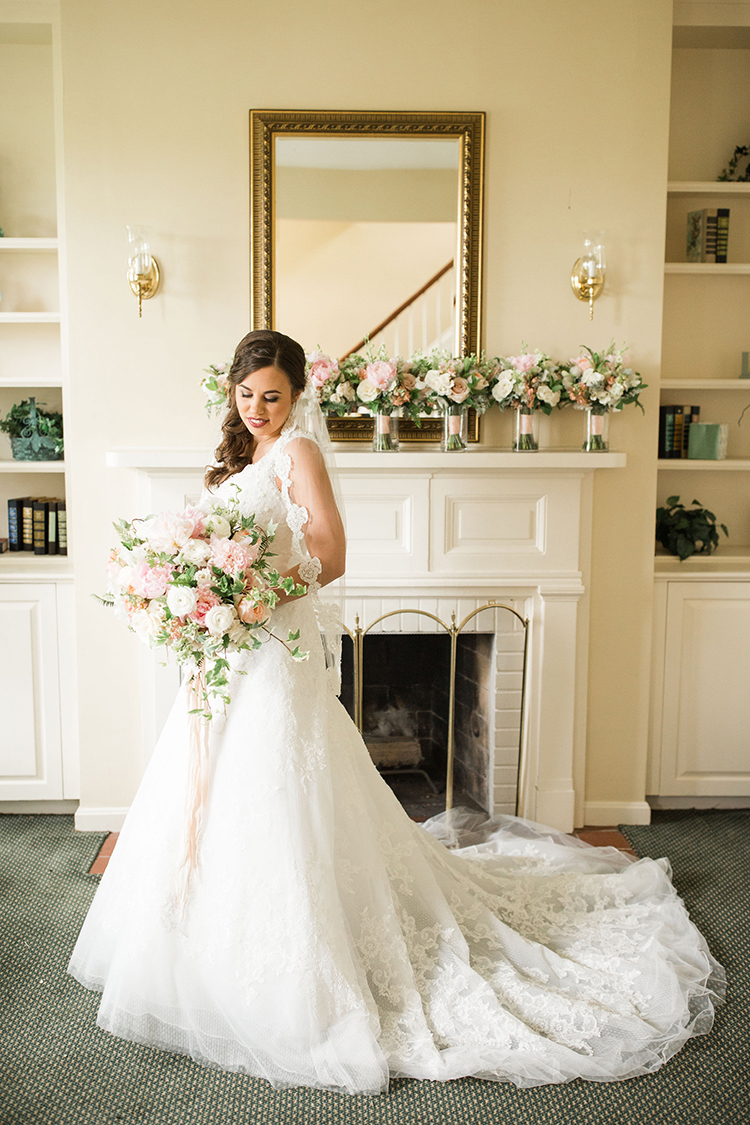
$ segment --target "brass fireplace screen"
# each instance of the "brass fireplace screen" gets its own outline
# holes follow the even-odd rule
[[[353,643],[354,659],[354,718],[359,731],[363,733],[364,657],[364,640],[374,627],[392,617],[407,613],[429,618],[444,630],[450,637],[449,708],[448,715],[445,807],[447,812],[453,805],[453,777],[454,769],[457,653],[458,639],[465,627],[479,614],[487,610],[503,610],[513,615],[524,629],[519,735],[515,811],[518,816],[520,794],[524,780],[524,725],[526,692],[529,621],[512,608],[497,602],[488,602],[466,615],[461,622],[457,623],[456,614],[452,612],[450,624],[426,610],[406,608],[391,611],[378,617],[363,629],[357,615],[354,632],[345,628]]]

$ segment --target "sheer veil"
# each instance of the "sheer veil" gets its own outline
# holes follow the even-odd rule
[[[323,455],[327,471],[331,482],[335,500],[346,534],[345,510],[337,465],[326,422],[312,385],[308,378],[305,388],[296,401],[291,412],[289,422],[314,439]],[[343,576],[319,592],[320,606],[317,616],[324,648],[328,673],[335,690],[339,695],[341,684],[341,653],[345,604],[345,577]]]

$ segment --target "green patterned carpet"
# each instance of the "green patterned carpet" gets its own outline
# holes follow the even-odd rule
[[[714,953],[727,969],[728,997],[709,1036],[693,1040],[655,1075],[605,1086],[581,1082],[524,1090],[508,1085],[468,1079],[445,1084],[399,1080],[381,1097],[354,1097],[299,1088],[276,1093],[263,1081],[200,1067],[190,1060],[115,1039],[95,1026],[98,996],[83,989],[65,972],[68,959],[99,877],[86,874],[104,834],[75,834],[71,816],[0,816],[0,941],[2,948],[0,1042],[0,1124],[9,1125],[388,1125],[657,1125],[742,1125],[750,1120],[748,1037],[750,1029],[750,812],[656,813],[653,826],[622,828],[640,855],[669,856],[677,886]]]

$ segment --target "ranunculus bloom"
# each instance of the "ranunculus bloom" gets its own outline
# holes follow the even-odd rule
[[[196,589],[188,586],[171,586],[168,591],[167,596],[167,604],[171,613],[176,616],[185,616],[191,613],[195,610],[198,599]]]
[[[180,559],[187,564],[199,567],[203,565],[208,559],[211,553],[211,549],[208,543],[203,539],[193,538],[183,547],[180,553]]]
[[[162,596],[166,591],[169,578],[173,568],[168,565],[150,567],[147,562],[141,562],[134,568],[131,578],[131,585],[135,592],[144,598],[153,598]]]
[[[204,621],[205,627],[212,636],[221,637],[229,630],[236,619],[236,614],[233,607],[225,604],[220,604],[209,609],[205,616]]]
[[[468,382],[461,376],[454,376],[452,380],[449,395],[452,401],[457,403],[461,403],[468,397],[470,390]]]
[[[396,378],[397,374],[397,369],[395,361],[391,360],[387,361],[379,360],[372,363],[368,364],[365,370],[365,379],[374,386],[381,392],[387,390]]]

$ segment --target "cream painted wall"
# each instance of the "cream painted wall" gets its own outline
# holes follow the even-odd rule
[[[516,351],[522,339],[563,356],[584,342],[630,341],[637,366],[650,384],[645,419],[633,410],[613,422],[614,445],[628,453],[628,469],[596,473],[592,591],[587,799],[597,801],[641,801],[644,795],[657,413],[656,382],[659,362],[671,31],[671,0],[463,0],[416,0],[410,5],[384,0],[358,6],[335,0],[269,6],[256,0],[172,0],[103,4],[98,0],[61,0],[72,384],[68,445],[72,462],[71,521],[76,563],[81,685],[82,801],[88,806],[127,805],[140,774],[137,643],[89,597],[101,584],[113,517],[137,511],[134,475],[104,468],[104,451],[114,445],[201,445],[210,439],[197,382],[202,366],[224,358],[248,327],[248,109],[261,107],[487,111],[484,344],[491,353]],[[591,225],[609,230],[610,270],[593,326],[570,292],[567,276],[580,247],[580,230]],[[124,276],[126,222],[150,223],[165,285],[139,322]],[[572,79],[585,61],[603,66],[594,99],[586,99]],[[580,417],[554,421],[554,443],[579,440]],[[484,427],[484,442],[507,441],[508,419],[498,415]]]

